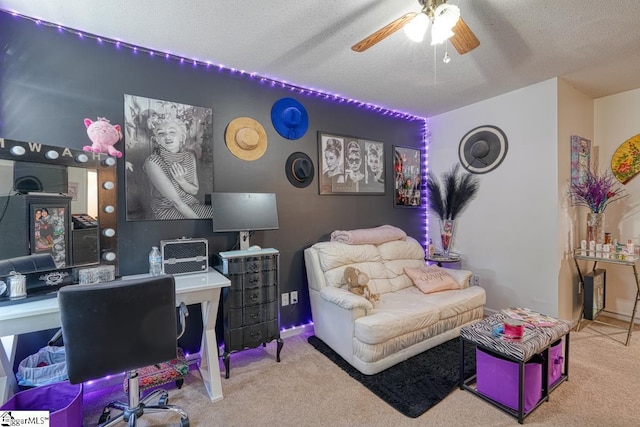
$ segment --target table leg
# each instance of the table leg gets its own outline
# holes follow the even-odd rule
[[[525,362],[523,361],[518,362],[519,368],[519,372],[518,395],[518,410],[517,417],[519,424],[523,424],[524,418],[524,396],[525,366]]]
[[[549,385],[548,381],[549,377],[549,347],[546,347],[542,353],[543,357],[542,372],[542,397],[545,401],[549,401]]]
[[[216,314],[220,295],[220,289],[215,289],[215,297],[210,301],[201,302],[204,329],[203,334],[200,353],[201,359],[199,369],[202,379],[208,394],[212,402],[220,400],[223,398],[219,363],[217,358],[218,354],[217,343],[215,331]]]
[[[578,263],[578,261],[574,256],[574,263],[575,263],[579,278],[579,284],[578,282],[579,290],[579,294],[582,294],[584,300],[584,280],[582,272]],[[582,308],[580,312],[580,317],[578,322],[576,326],[576,332],[579,332],[583,318],[584,318],[584,302],[583,300],[582,307]]]
[[[459,381],[460,379],[459,386],[462,391],[464,388],[464,360],[465,346],[465,342],[464,338],[460,337],[460,355],[459,362],[460,360],[459,371]]]
[[[625,345],[629,346],[632,333],[635,322],[635,318],[637,310],[638,301],[640,298],[640,284],[637,269],[634,263],[632,266],[637,289],[634,305],[629,325],[628,333],[627,338]]]
[[[564,372],[567,382],[569,379],[569,348],[570,332],[566,334],[565,339],[565,345],[564,364]]]
[[[4,342],[0,339],[0,404],[2,404],[14,395],[18,390],[18,386],[13,370],[12,356],[10,359],[5,350]],[[12,354],[15,354],[15,342],[12,343]]]

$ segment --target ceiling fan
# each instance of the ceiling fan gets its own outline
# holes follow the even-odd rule
[[[419,12],[411,12],[404,15],[378,30],[351,47],[354,52],[362,52],[373,46],[395,32],[404,27],[407,34],[414,41],[421,41],[430,22],[432,27],[432,45],[445,42],[448,38],[459,54],[465,54],[478,47],[480,43],[478,39],[460,16],[460,12],[458,6],[446,4],[446,0],[418,0],[423,9]]]

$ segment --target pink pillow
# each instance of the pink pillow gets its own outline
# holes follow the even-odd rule
[[[417,287],[423,292],[427,294],[447,290],[460,289],[460,285],[444,270],[437,266],[425,266],[418,268],[404,268],[405,272]]]

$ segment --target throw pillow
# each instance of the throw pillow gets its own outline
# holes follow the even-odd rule
[[[418,288],[426,294],[446,290],[460,289],[460,285],[444,270],[437,266],[425,266],[418,268],[411,268],[405,267],[404,271]]]

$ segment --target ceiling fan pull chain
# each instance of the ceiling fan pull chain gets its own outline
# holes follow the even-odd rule
[[[449,42],[445,41],[445,53],[442,61],[446,64],[448,64],[451,60],[451,58],[449,54],[448,53],[448,43]]]
[[[433,69],[434,67],[433,76],[433,85],[435,88],[437,81],[437,58],[436,60],[437,52],[437,46],[435,45],[433,45],[434,52],[433,57]]]

